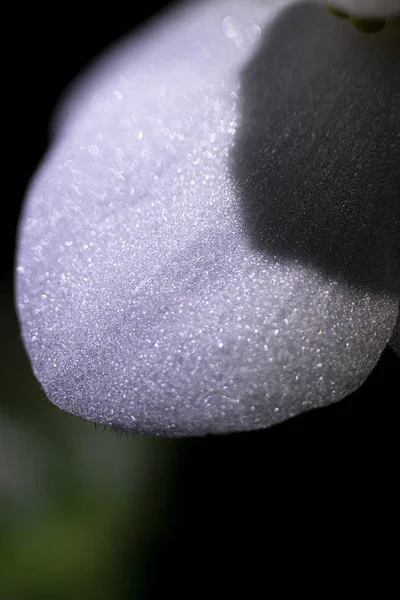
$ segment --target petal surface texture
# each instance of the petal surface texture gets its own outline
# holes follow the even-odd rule
[[[265,1],[227,1],[193,4],[169,15],[111,50],[80,81],[60,110],[54,141],[29,187],[19,229],[16,283],[17,305],[24,341],[35,374],[52,403],[86,419],[134,432],[168,436],[222,433],[266,427],[313,408],[336,402],[357,389],[372,371],[392,334],[398,313],[400,228],[399,175],[400,98],[399,37],[390,27],[377,36],[363,36],[348,23],[331,17],[321,6],[278,8]]]

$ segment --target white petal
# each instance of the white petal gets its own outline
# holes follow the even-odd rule
[[[64,114],[57,137],[29,189],[19,231],[17,301],[24,339],[35,373],[50,399],[63,409],[91,420],[139,432],[167,435],[185,435],[253,429],[268,426],[311,408],[337,401],[356,389],[373,369],[394,328],[399,300],[399,264],[398,143],[400,114],[395,105],[400,86],[392,32],[367,38],[316,7],[295,8],[278,15],[263,1],[228,1],[187,8],[182,14],[123,44],[95,68],[72,101],[70,115]]]

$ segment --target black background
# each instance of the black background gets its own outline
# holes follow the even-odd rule
[[[331,574],[324,584],[330,587],[347,569],[354,570],[358,558],[365,556],[364,577],[369,578],[368,563],[377,559],[384,542],[372,542],[372,537],[382,538],[393,517],[398,425],[394,416],[398,390],[399,359],[387,348],[376,368],[362,388],[338,404],[306,414],[266,431],[186,441],[173,485],[174,493],[169,522],[148,560],[148,583],[142,597],[159,597],[168,593],[178,596],[231,593],[239,579],[251,586],[255,582],[267,593],[272,583],[286,587],[286,578],[307,587],[321,568]],[[13,15],[3,22],[3,31],[9,30],[3,54],[4,81],[3,140],[6,156],[2,171],[1,280],[10,283],[12,279],[16,224],[25,189],[46,148],[50,115],[62,91],[71,80],[98,52],[158,10],[161,3],[150,0],[136,9],[133,3],[100,5],[79,3],[39,4],[12,8]],[[304,579],[295,573],[301,564]]]

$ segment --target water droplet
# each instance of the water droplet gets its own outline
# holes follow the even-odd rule
[[[26,227],[27,229],[31,229],[36,226],[38,222],[37,219],[33,218],[29,218],[26,223]]]
[[[141,130],[136,130],[135,132],[135,136],[137,140],[141,140],[143,137],[143,131]]]
[[[17,268],[17,272],[21,274],[23,274],[25,272],[25,268],[22,266],[18,266]]]
[[[255,24],[251,22],[246,22],[247,27],[246,31],[249,41],[252,43],[256,42],[260,37],[261,35],[261,31],[260,27]]]
[[[237,36],[239,32],[237,26],[235,19],[231,16],[227,16],[224,20],[222,24],[222,29],[224,34],[229,38],[233,38]]]
[[[99,154],[99,149],[97,145],[90,145],[89,148],[89,153],[94,156]]]

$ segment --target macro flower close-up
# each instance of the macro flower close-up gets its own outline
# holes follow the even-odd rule
[[[50,145],[27,190],[19,226],[15,266],[16,304],[23,340],[35,375],[50,401],[67,412],[121,431],[162,436],[195,436],[262,429],[346,398],[366,381],[388,344],[400,357],[400,69],[399,0],[336,0],[333,10],[352,15],[350,19],[336,18],[324,5],[263,0],[200,0],[174,5],[108,49],[65,91],[52,120]],[[360,23],[381,23],[370,33],[360,32]]]

